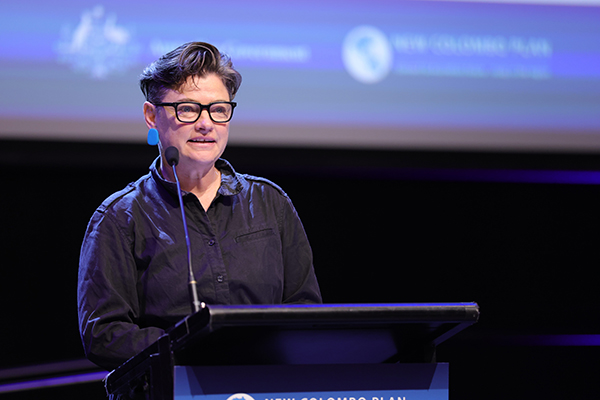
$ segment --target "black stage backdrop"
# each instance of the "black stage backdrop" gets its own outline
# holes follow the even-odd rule
[[[438,360],[451,362],[451,398],[471,399],[540,398],[550,397],[591,398],[598,395],[597,359],[600,354],[599,346],[546,346],[541,343],[551,335],[598,334],[600,307],[597,285],[600,185],[586,184],[512,182],[492,174],[474,179],[472,171],[524,170],[535,171],[570,170],[600,171],[600,159],[595,155],[376,151],[288,148],[229,147],[224,156],[241,172],[264,176],[278,183],[291,197],[303,221],[313,247],[317,273],[326,303],[425,302],[477,301],[481,308],[480,322],[438,348]],[[77,329],[76,288],[79,248],[89,217],[105,197],[145,173],[157,153],[155,148],[131,144],[6,141],[0,142],[0,169],[4,188],[1,203],[2,278],[0,284],[2,315],[1,369],[84,358]],[[92,399],[104,397],[101,382],[11,395],[4,398],[52,398],[61,395]]]

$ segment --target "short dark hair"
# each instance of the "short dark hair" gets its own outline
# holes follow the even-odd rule
[[[164,55],[144,69],[140,77],[140,87],[147,101],[154,103],[160,102],[166,90],[178,90],[187,82],[188,78],[195,76],[203,77],[208,74],[213,73],[220,77],[228,91],[231,101],[235,96],[241,83],[242,78],[239,72],[235,70],[229,56],[220,52],[215,46],[204,42],[190,42],[182,45]]]

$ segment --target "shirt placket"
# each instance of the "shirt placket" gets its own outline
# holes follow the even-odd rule
[[[210,284],[214,287],[215,299],[217,304],[231,304],[227,271],[225,265],[221,249],[216,232],[207,214],[203,209],[200,203],[194,195],[190,195],[193,199],[188,203],[187,210],[190,213],[196,227],[196,240],[192,241],[199,249],[192,248],[192,254],[201,255],[195,258],[199,260],[192,260],[192,266],[196,275],[197,281],[202,283],[199,287],[203,284]],[[202,301],[202,294],[200,293],[200,300]],[[210,276],[205,276],[208,271]],[[196,265],[202,262],[202,266]],[[197,276],[200,274],[204,274],[204,276]],[[211,281],[207,283],[207,279]]]

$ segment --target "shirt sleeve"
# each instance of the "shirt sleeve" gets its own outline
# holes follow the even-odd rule
[[[156,326],[143,328],[137,325],[140,314],[140,309],[137,290],[137,270],[132,251],[131,239],[115,221],[113,216],[99,209],[91,218],[81,249],[78,282],[78,312],[80,333],[86,355],[89,360],[108,370],[115,368],[153,343],[165,332]]]
[[[314,271],[312,251],[305,231],[297,212],[288,196],[284,195],[284,203],[282,209],[280,221],[280,228],[284,266],[284,285],[283,304],[300,303],[322,303],[322,299],[317,279]]]

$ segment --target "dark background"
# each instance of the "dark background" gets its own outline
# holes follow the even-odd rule
[[[240,147],[230,146],[224,155],[239,172],[264,176],[278,183],[292,197],[312,244],[317,272],[325,303],[432,302],[477,302],[481,310],[480,322],[438,347],[438,360],[451,362],[451,397],[455,399],[564,398],[598,398],[598,346],[536,346],[536,336],[563,334],[598,334],[600,307],[597,284],[600,185],[517,182],[502,178],[502,171],[600,170],[600,156],[587,154],[554,154],[346,150]],[[0,168],[3,186],[0,208],[3,262],[1,285],[2,335],[0,370],[84,358],[77,329],[76,288],[79,250],[84,231],[93,211],[107,196],[146,173],[158,150],[145,145],[0,140]],[[0,396],[4,398],[103,398],[102,382]],[[474,180],[472,170],[490,172]]]

